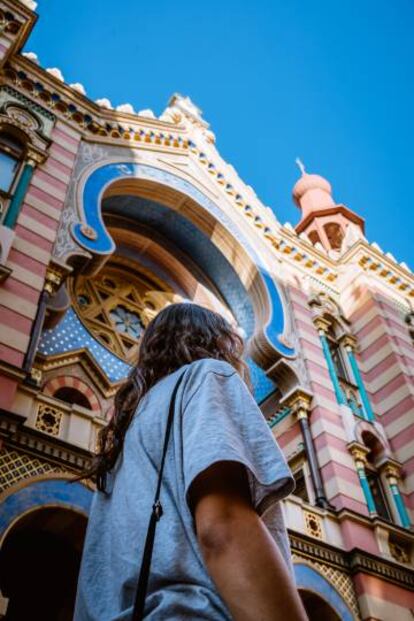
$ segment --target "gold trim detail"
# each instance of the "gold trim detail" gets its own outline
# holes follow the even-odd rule
[[[37,415],[35,423],[35,428],[41,431],[49,434],[55,436],[59,436],[60,432],[63,415],[62,411],[48,404],[39,404]]]
[[[305,523],[306,533],[310,536],[314,537],[318,539],[323,540],[322,521],[320,517],[316,514],[312,512],[308,511],[304,511],[303,515]]]
[[[392,556],[397,562],[405,564],[410,564],[411,560],[411,546],[408,542],[396,541],[389,541],[389,546],[390,552]]]

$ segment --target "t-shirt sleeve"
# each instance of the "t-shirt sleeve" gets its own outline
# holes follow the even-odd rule
[[[183,437],[183,459],[185,494],[188,502],[188,491],[195,478],[210,466],[220,461],[234,461],[243,464],[247,470],[253,506],[260,515],[266,506],[287,496],[294,489],[294,483],[289,467],[260,410],[247,387],[236,371],[227,363],[216,369],[206,369],[188,397],[187,402],[183,401],[182,429]]]

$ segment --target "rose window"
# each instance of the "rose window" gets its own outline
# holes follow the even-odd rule
[[[81,320],[94,337],[114,353],[128,362],[133,363],[137,357],[139,339],[145,327],[154,316],[167,304],[172,300],[173,294],[166,285],[157,278],[149,278],[131,268],[130,263],[126,266],[116,264],[105,268],[94,278],[80,276],[70,281],[69,286],[71,292],[74,308]]]
[[[109,313],[111,318],[115,324],[115,327],[118,332],[124,332],[133,338],[138,339],[141,334],[143,329],[143,325],[138,315],[128,311],[124,306],[118,306]]]

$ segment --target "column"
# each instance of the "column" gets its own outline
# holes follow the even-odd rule
[[[356,339],[350,335],[345,335],[341,340],[341,341],[347,353],[348,358],[353,374],[355,382],[358,388],[362,403],[365,416],[368,421],[374,421],[375,417],[368,395],[366,391],[360,371],[355,357],[356,343]]]
[[[394,509],[393,513],[400,525],[406,528],[410,528],[411,522],[409,515],[404,503],[399,487],[400,473],[400,466],[392,462],[388,462],[382,467],[389,487],[389,491],[394,504],[393,509]]]
[[[358,475],[367,505],[369,513],[371,516],[377,515],[376,507],[366,475],[365,468],[367,456],[369,450],[367,447],[354,443],[351,445],[347,445],[354,459]]]
[[[4,226],[12,229],[14,228],[25,196],[34,171],[35,163],[33,159],[29,159],[25,164],[16,187],[12,198],[3,222]]]
[[[43,327],[46,312],[47,304],[52,296],[57,290],[61,283],[62,279],[61,274],[49,267],[46,273],[44,288],[40,295],[38,305],[36,316],[32,328],[31,335],[23,366],[23,370],[30,375],[32,374],[32,369]]]
[[[308,417],[312,396],[299,388],[290,398],[287,404],[298,420],[302,435],[313,487],[316,505],[325,508],[329,508],[330,506],[325,494],[314,444],[310,429]]]
[[[328,341],[326,337],[326,333],[329,327],[329,323],[320,316],[313,321],[318,331],[322,346],[325,359],[327,364],[330,377],[334,388],[337,401],[340,405],[347,405],[345,396],[341,388],[329,347]]]

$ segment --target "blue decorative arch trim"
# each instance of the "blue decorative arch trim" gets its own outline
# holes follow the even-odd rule
[[[280,341],[278,336],[284,333],[284,310],[278,289],[257,253],[241,232],[227,216],[205,195],[187,181],[173,174],[151,166],[129,162],[106,164],[94,170],[87,179],[84,185],[80,208],[85,222],[73,224],[72,233],[78,244],[92,253],[105,255],[110,254],[114,251],[114,243],[107,231],[101,215],[101,204],[104,191],[114,181],[129,177],[148,179],[175,189],[189,196],[214,217],[239,243],[251,258],[262,278],[268,292],[270,309],[270,320],[265,329],[266,336],[280,354],[286,356],[293,356],[295,352]],[[86,224],[94,229],[96,235],[96,239],[90,239],[83,233],[82,224]]]
[[[355,621],[354,616],[348,606],[336,590],[322,575],[306,564],[296,563],[294,569],[298,589],[308,590],[320,595],[336,612],[342,621]]]
[[[26,512],[32,509],[40,509],[44,506],[51,505],[58,505],[63,508],[76,510],[88,515],[93,495],[91,491],[83,485],[79,483],[70,483],[65,480],[53,480],[45,480],[35,482],[9,495],[0,506],[0,537],[13,521]]]

